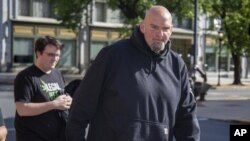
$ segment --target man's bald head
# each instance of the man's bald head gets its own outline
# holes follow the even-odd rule
[[[153,6],[146,12],[144,20],[146,20],[150,17],[154,16],[158,16],[167,19],[165,20],[170,20],[172,23],[172,17],[168,9],[163,6],[159,5],[154,5],[156,6]]]
[[[168,42],[172,33],[173,26],[172,23],[172,17],[170,13],[165,7],[158,5],[154,6],[152,6],[146,13],[144,20],[141,22],[140,27],[141,32],[145,35],[144,36],[146,42],[152,51],[158,54],[162,52],[165,48],[166,43]]]

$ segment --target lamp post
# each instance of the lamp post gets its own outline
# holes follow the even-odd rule
[[[218,63],[218,81],[217,86],[220,86],[220,74],[221,60],[221,46],[223,35],[223,33],[221,29],[218,31],[219,39],[219,50]]]
[[[194,39],[193,44],[193,69],[196,65],[196,61],[197,49],[197,40],[198,42],[197,37],[197,25],[198,19],[197,21],[198,17],[198,0],[195,0],[194,3],[194,34],[193,41]],[[195,74],[195,71],[194,72]]]

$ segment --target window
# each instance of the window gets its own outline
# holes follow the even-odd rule
[[[182,20],[182,26],[180,27],[187,29],[192,29],[192,23],[191,19],[186,19]]]
[[[94,15],[94,22],[100,22],[117,23],[122,23],[124,20],[124,16],[118,8],[113,10],[114,9],[109,8],[107,4],[106,0],[96,0],[95,4]]]
[[[190,19],[178,17],[174,14],[172,14],[173,19],[173,23],[174,27],[182,28],[187,29],[192,29],[192,19]]]
[[[107,10],[107,22],[112,23],[121,23],[123,19],[122,15],[120,11],[121,10],[115,9],[117,10],[113,10],[109,8]]]
[[[94,60],[96,56],[102,48],[108,45],[108,43],[103,41],[104,42],[100,41],[94,41],[91,43],[90,54],[90,60],[93,61]]]
[[[96,2],[95,7],[95,17],[94,21],[101,22],[105,22],[106,20],[106,3],[102,2]]]
[[[54,14],[52,9],[53,9],[51,5],[50,5],[48,0],[19,0],[19,9],[18,11],[20,16],[27,16],[38,17],[42,17],[53,18],[54,16]]]
[[[24,16],[31,16],[30,13],[30,2],[29,1],[31,0],[20,0],[19,3],[19,15]]]
[[[32,4],[33,10],[33,16],[36,17],[50,17],[50,11],[51,13],[50,8],[50,7],[47,0],[33,0],[33,6]]]
[[[76,50],[75,46],[76,48],[75,41],[73,40],[62,40],[60,41],[64,44],[64,48],[62,49],[61,56],[58,66],[59,64],[59,67],[69,67],[77,65],[75,64],[76,60]]]
[[[13,55],[14,64],[15,63],[33,63],[34,61],[34,46],[35,48],[34,41],[35,39],[30,38],[26,38],[22,37],[23,38],[17,37],[15,39],[14,37]],[[63,42],[65,46],[62,50],[61,55],[61,57],[58,65],[60,66],[58,67],[70,67],[75,66],[76,58],[76,48],[75,41],[73,40],[61,40],[61,42]]]
[[[34,51],[35,46],[35,42],[37,39],[39,37],[47,35],[50,35],[58,39],[65,44],[65,47],[62,49],[61,54],[60,60],[58,66],[59,67],[64,68],[75,67],[76,65],[77,60],[76,55],[76,43],[75,34],[71,30],[64,28],[60,26],[38,25],[39,24],[26,25],[15,23],[13,23],[13,43],[12,56],[13,64],[15,67],[22,66],[26,66],[30,64],[30,63],[34,63],[35,56]],[[43,32],[40,31],[42,30]]]
[[[13,50],[13,57],[14,63],[33,63],[34,54],[33,51],[34,53],[33,46],[33,41],[34,43],[33,39],[25,38],[16,38],[14,39]]]
[[[206,46],[205,50],[206,56],[205,54],[206,58],[205,56],[205,63],[204,61],[205,65],[205,70],[208,71],[216,71],[216,65],[215,67],[216,62],[216,58],[215,47],[213,46]]]

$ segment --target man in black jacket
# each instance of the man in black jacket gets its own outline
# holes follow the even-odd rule
[[[74,94],[74,99],[71,108],[69,118],[66,129],[66,137],[68,141],[163,141],[172,141],[174,137],[179,141],[200,141],[200,131],[196,114],[196,101],[191,91],[187,69],[184,62],[178,54],[172,51],[170,39],[173,29],[171,13],[164,6],[154,6],[147,11],[145,18],[135,30],[130,39],[124,39],[102,49],[87,72],[80,85]],[[85,140],[85,129],[89,123],[89,130],[87,136]]]

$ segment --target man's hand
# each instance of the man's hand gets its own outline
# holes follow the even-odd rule
[[[62,95],[58,96],[54,101],[53,99],[54,106],[55,104],[55,109],[62,110],[66,110],[70,108],[72,102],[72,98],[70,96],[66,95]]]

